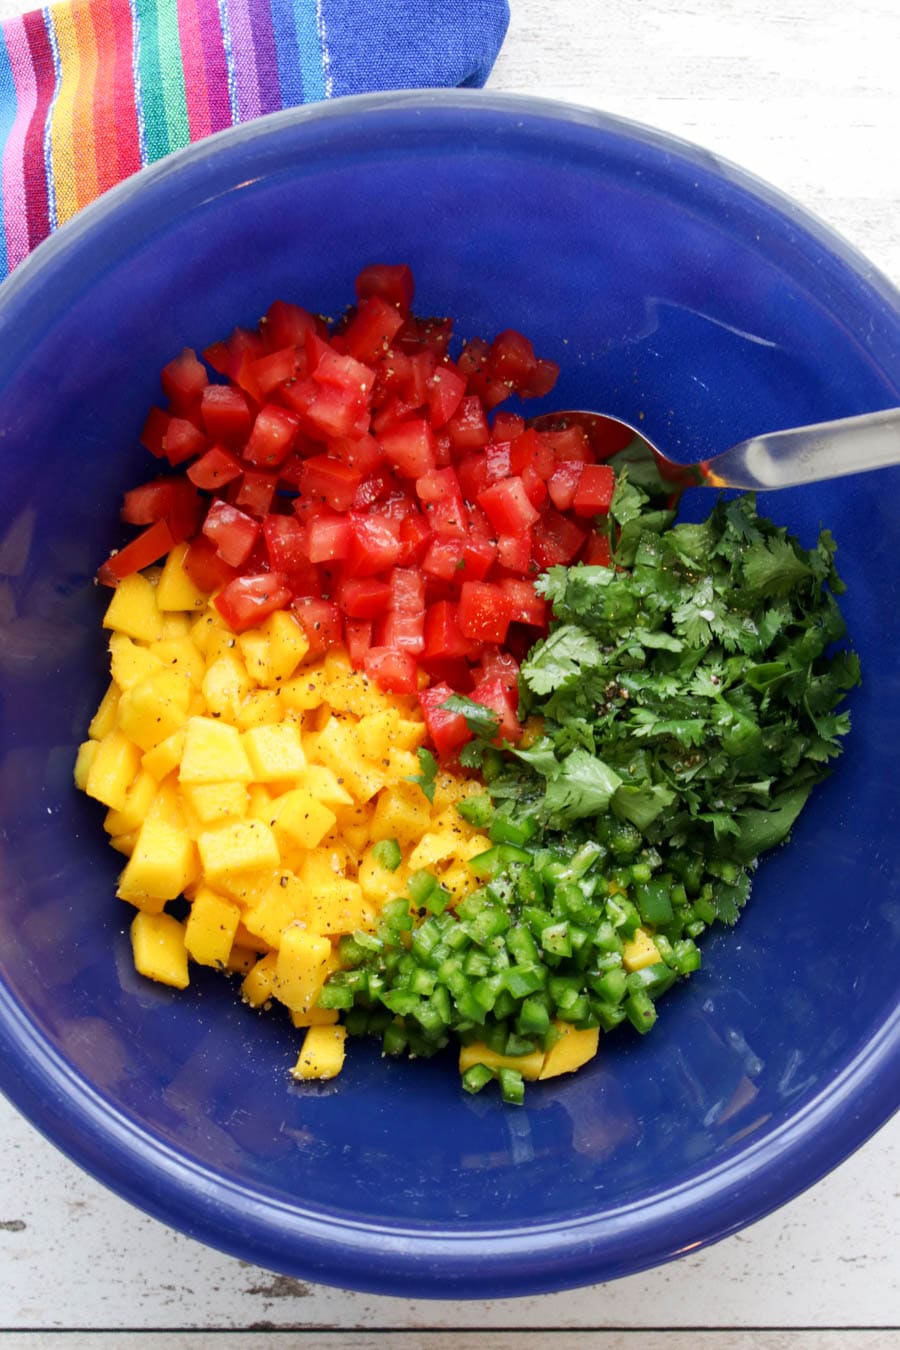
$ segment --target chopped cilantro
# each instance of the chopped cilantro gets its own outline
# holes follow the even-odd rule
[[[438,766],[433,754],[426,748],[420,747],[417,752],[421,772],[417,775],[411,775],[405,780],[419,785],[429,802],[434,802],[436,778]]]

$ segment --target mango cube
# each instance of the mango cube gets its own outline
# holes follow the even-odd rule
[[[310,1027],[305,1036],[303,1046],[292,1074],[296,1078],[303,1080],[328,1080],[338,1075],[343,1066],[345,1054],[346,1028],[339,1025],[316,1025]]]
[[[179,543],[168,554],[156,587],[156,603],[159,611],[184,611],[199,610],[205,607],[208,597],[196,587],[184,567],[184,561],[188,546],[187,543]]]
[[[240,918],[240,911],[237,906],[208,887],[201,886],[194,897],[185,927],[184,941],[189,955],[198,963],[210,966],[224,966],[228,959]]]
[[[629,941],[625,942],[623,949],[623,965],[629,973],[634,972],[662,961],[659,952],[650,935],[643,928],[638,927]]]
[[[271,952],[261,957],[248,973],[242,983],[241,990],[242,998],[253,1007],[263,1007],[273,996],[275,982],[276,952]]]
[[[239,656],[229,649],[222,652],[207,668],[201,687],[203,696],[210,711],[218,716],[236,720],[243,700],[252,689],[254,684]],[[230,638],[232,645],[237,639]]]
[[[245,784],[238,782],[182,784],[182,793],[190,810],[202,825],[208,825],[233,817],[239,818],[245,815],[248,805],[248,792]]]
[[[540,1076],[544,1061],[544,1051],[538,1050],[519,1056],[511,1056],[498,1053],[490,1049],[485,1043],[474,1042],[461,1048],[459,1058],[459,1071],[462,1075],[467,1069],[481,1063],[491,1069],[508,1068],[518,1070],[526,1080],[537,1080]]]
[[[276,960],[276,973],[275,992],[280,1001],[293,1011],[302,1013],[308,1011],[317,1000],[328,972],[332,950],[330,941],[295,923],[284,931]]]
[[[116,724],[117,710],[121,692],[115,682],[111,682],[106,691],[88,727],[88,736],[95,740],[100,740],[112,730]]]
[[[249,782],[254,776],[238,731],[234,726],[211,717],[195,716],[186,723],[185,739],[178,779],[183,783],[216,783],[226,781]]]
[[[129,790],[140,765],[140,749],[119,730],[114,729],[96,743],[97,749],[93,754],[84,787],[85,792],[108,807],[118,810],[124,808]]]
[[[186,832],[177,828],[160,818],[148,816],[141,825],[133,852],[119,880],[117,895],[122,899],[132,901],[147,897],[164,901],[175,899],[196,876],[196,861],[193,843]]]
[[[280,683],[292,676],[300,662],[304,660],[309,650],[309,642],[303,628],[292,614],[287,611],[278,611],[270,616],[263,625],[263,631],[267,634],[269,645],[269,658],[271,678],[275,683]]]
[[[90,739],[80,744],[76,757],[74,772],[74,783],[81,791],[85,791],[90,769],[98,749],[98,741]]]
[[[144,751],[150,750],[174,733],[187,720],[191,693],[190,681],[187,677],[170,670],[160,670],[126,690],[119,701],[118,722],[120,729]]]
[[[172,916],[164,913],[154,914],[139,912],[132,922],[130,933],[135,967],[139,973],[153,980],[181,989],[189,985],[188,961],[184,938],[184,927]]]
[[[306,761],[297,727],[291,722],[253,727],[243,734],[243,742],[253,773],[254,781],[269,782],[291,779],[305,770]]]
[[[337,819],[333,811],[321,803],[305,788],[297,788],[278,796],[271,804],[271,824],[281,847],[296,845],[306,848],[315,848],[333,828]]]
[[[149,643],[161,639],[163,631],[162,617],[157,605],[154,585],[142,573],[133,573],[119,582],[104,616],[103,626],[138,640]]]
[[[212,882],[229,874],[277,868],[280,861],[278,845],[271,827],[262,821],[245,819],[226,823],[200,833],[197,841],[203,870],[207,879]]]
[[[547,1050],[539,1076],[540,1079],[546,1079],[576,1070],[596,1055],[599,1041],[599,1028],[578,1029],[568,1023],[558,1022],[555,1026],[561,1037]]]

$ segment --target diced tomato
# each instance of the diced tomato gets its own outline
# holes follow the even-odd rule
[[[245,393],[230,385],[213,384],[207,386],[203,393],[201,404],[201,415],[206,432],[215,441],[233,445],[244,440],[249,435],[252,424],[252,415]]]
[[[310,499],[325,501],[335,512],[347,512],[353,505],[356,493],[364,476],[361,471],[348,465],[342,460],[326,455],[318,455],[305,460],[300,473],[300,488],[302,493]]]
[[[418,479],[436,468],[434,435],[428,422],[423,419],[411,419],[379,433],[379,440],[386,459],[402,477]]]
[[[372,294],[364,300],[342,335],[343,344],[347,353],[358,361],[371,366],[384,355],[392,340],[403,325],[403,317],[395,307],[376,294]]]
[[[261,519],[270,511],[278,481],[277,475],[245,470],[239,483],[234,484],[237,490],[234,495],[233,504],[250,515]]]
[[[456,371],[448,366],[436,366],[429,382],[427,394],[431,427],[435,429],[443,427],[454,416],[465,393],[466,384],[464,378]]]
[[[615,487],[615,470],[607,464],[591,464],[584,466],[575,491],[572,506],[578,516],[593,516],[608,513]]]
[[[203,525],[203,534],[212,542],[220,556],[230,567],[239,568],[248,560],[260,532],[259,523],[236,507],[220,499],[212,502]]]
[[[139,439],[142,445],[158,458],[163,457],[166,432],[170,421],[170,414],[155,406],[150,409]]]
[[[364,669],[367,676],[385,692],[404,694],[416,694],[418,686],[418,670],[415,657],[407,652],[388,647],[370,647],[364,658]]]
[[[373,640],[380,646],[419,655],[424,649],[424,607],[418,613],[391,611],[381,617],[376,623]]]
[[[499,718],[498,733],[496,738],[497,744],[505,740],[515,744],[521,737],[522,729],[516,714],[517,699],[501,677],[494,677],[477,684],[473,689],[470,696],[472,700],[479,703],[497,713]]]
[[[510,535],[526,530],[538,520],[540,512],[530,503],[521,478],[511,477],[490,486],[478,494],[478,502],[499,534]]]
[[[433,316],[427,317],[420,317],[410,314],[395,339],[395,347],[411,355],[424,350],[429,350],[440,360],[446,355],[452,335],[453,327],[452,319]]]
[[[310,562],[315,564],[330,563],[346,559],[350,548],[351,532],[350,522],[342,515],[319,512],[312,516],[304,527],[306,536],[306,548]]]
[[[161,372],[161,385],[172,409],[176,412],[188,413],[199,405],[203,392],[208,382],[206,369],[192,348],[184,348],[180,355],[166,365]]]
[[[393,569],[390,579],[391,607],[396,611],[403,613],[422,614],[425,606],[425,588],[422,576],[418,569],[397,566]]]
[[[368,429],[368,410],[365,396],[333,384],[313,382],[315,393],[306,410],[306,419],[320,435],[335,438],[353,437],[364,434]],[[297,386],[289,386],[285,393],[286,398]]]
[[[363,269],[358,275],[355,282],[356,295],[359,301],[364,301],[375,294],[405,314],[411,309],[414,293],[414,280],[412,271],[408,265],[373,264]]]
[[[492,440],[496,442],[506,441],[511,442],[516,440],[525,433],[525,423],[523,417],[501,409],[495,416],[491,431]],[[513,471],[521,472],[521,465]]]
[[[124,496],[121,514],[123,520],[133,525],[148,525],[162,519],[166,520],[176,544],[193,533],[199,523],[200,503],[196,489],[183,478],[175,476],[161,477],[129,491]]]
[[[520,387],[518,391],[523,398],[536,397],[543,397],[550,393],[557,381],[560,369],[558,363],[540,357],[536,362],[535,369],[527,384]]]
[[[564,512],[571,509],[583,470],[587,467],[593,467],[578,461],[559,461],[548,482],[548,490],[550,498],[557,510]]]
[[[532,342],[516,330],[509,329],[498,334],[491,346],[488,360],[493,374],[499,379],[509,384],[518,391],[527,388],[536,371],[536,360]]]
[[[354,511],[349,513],[350,539],[346,562],[347,574],[353,576],[371,576],[387,570],[397,564],[402,550],[399,534],[399,523],[379,513],[364,515]]]
[[[114,586],[125,577],[146,567],[157,561],[172,549],[175,543],[167,522],[161,518],[146,528],[143,532],[114,554],[98,570],[98,579],[103,585]]]
[[[298,361],[297,347],[290,345],[270,352],[265,356],[249,364],[249,372],[252,382],[260,397],[266,398],[280,385],[293,377],[297,369]]]
[[[521,576],[527,575],[531,569],[532,551],[532,532],[530,527],[515,534],[500,534],[497,540],[497,561],[500,566]]]
[[[275,404],[265,404],[256,416],[243,456],[251,463],[263,468],[274,468],[282,464],[291,452],[299,430],[299,420],[294,413]]]
[[[233,481],[243,473],[243,467],[238,459],[221,445],[215,445],[207,451],[187,469],[187,476],[196,487],[209,491],[215,491]]]
[[[459,536],[449,536],[432,540],[422,562],[422,570],[426,575],[449,581],[457,579],[465,566],[464,555],[465,540]]]
[[[462,714],[447,711],[443,706],[455,691],[449,684],[437,683],[419,692],[419,700],[429,737],[439,757],[451,755],[470,739],[472,735]]]
[[[515,657],[505,648],[493,645],[485,648],[475,671],[475,685],[498,679],[511,695],[513,708],[518,709],[518,687],[520,666]]]
[[[458,450],[477,449],[487,445],[490,439],[490,433],[485,415],[485,409],[481,399],[475,395],[467,395],[460,402],[456,411],[446,424],[445,429],[454,448]]]
[[[509,442],[492,442],[485,447],[483,457],[485,466],[486,486],[496,483],[510,476],[511,472],[511,446]]]
[[[590,462],[593,457],[590,445],[582,427],[574,425],[551,431],[542,431],[539,435],[542,442],[552,453],[557,462]]]
[[[269,352],[276,352],[287,348],[300,346],[304,342],[307,331],[316,331],[316,321],[310,313],[298,305],[276,299],[267,311],[262,325],[263,339]]]
[[[510,600],[511,608],[511,621],[522,623],[533,627],[544,628],[547,622],[547,601],[536,594],[533,583],[529,580],[513,578],[502,578],[498,584]]]
[[[316,597],[294,597],[292,604],[293,613],[303,628],[310,646],[309,655],[314,658],[323,654],[331,648],[341,644],[343,629],[340,611],[334,602]]]
[[[391,599],[391,584],[372,577],[367,578],[346,578],[339,583],[335,597],[338,606],[344,614],[353,619],[372,620],[385,613]]]
[[[340,389],[351,391],[356,395],[370,395],[375,379],[375,371],[348,354],[340,353],[329,343],[322,340],[315,333],[308,333],[305,342],[309,371],[316,383],[333,385]]]
[[[170,417],[163,441],[165,456],[173,467],[204,452],[208,445],[207,438],[191,420],[179,417]]]
[[[185,570],[192,581],[200,590],[211,594],[232,580],[237,573],[220,556],[211,541],[201,533],[191,539],[183,563]]]
[[[360,470],[363,475],[371,473],[384,463],[384,453],[375,437],[368,433],[361,436],[340,438],[332,438],[329,443],[329,454],[342,460],[351,467]]]
[[[202,353],[203,359],[219,374],[224,375],[228,374],[231,359],[226,341],[219,340],[205,348]]]
[[[356,492],[352,505],[353,509],[357,511],[363,511],[382,501],[389,496],[395,481],[388,472],[379,472],[364,478]]]
[[[558,564],[567,564],[575,558],[583,545],[588,533],[579,526],[549,506],[542,514],[533,531],[533,557],[540,571]]]
[[[611,555],[610,542],[608,536],[598,533],[594,533],[590,537],[585,548],[582,560],[588,565],[609,567],[611,563]]]
[[[293,583],[296,574],[307,573],[311,567],[307,551],[307,533],[295,516],[269,513],[262,522],[262,530],[270,569],[290,576]]]
[[[417,511],[410,511],[401,521],[399,534],[402,550],[398,562],[403,566],[417,565],[421,564],[432,539],[432,532],[425,518]]]
[[[464,581],[460,588],[459,613],[459,626],[464,635],[476,641],[500,644],[504,641],[512,616],[512,605],[508,597],[499,586],[488,582]]]
[[[458,604],[450,601],[438,601],[426,609],[424,625],[424,657],[431,659],[439,659],[466,656],[471,651],[472,643],[460,630],[458,615]]]
[[[350,661],[355,669],[362,669],[366,654],[371,646],[372,638],[372,621],[346,619],[343,627],[345,643]]]
[[[238,576],[231,581],[214,597],[213,604],[233,632],[240,633],[258,625],[270,614],[287,606],[291,600],[291,592],[286,579],[281,573],[265,572],[251,575]]]
[[[416,480],[416,494],[424,506],[429,527],[438,536],[460,535],[466,532],[466,512],[458,479],[452,467],[430,471]]]
[[[510,447],[510,473],[522,475],[529,467],[540,479],[547,480],[551,476],[556,464],[556,458],[551,448],[545,442],[543,436],[536,432],[532,427],[512,439]]]
[[[477,452],[462,456],[456,463],[456,470],[461,489],[467,502],[475,502],[479,493],[488,486],[487,463],[485,456]]]

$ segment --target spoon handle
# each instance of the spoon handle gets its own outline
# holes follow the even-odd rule
[[[701,467],[704,483],[710,486],[755,489],[781,489],[900,464],[900,407],[882,411],[770,433],[749,439],[704,462]]]

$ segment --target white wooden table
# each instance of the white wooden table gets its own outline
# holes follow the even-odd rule
[[[0,1344],[9,1347],[151,1346],[195,1350],[207,1347],[336,1346],[523,1350],[570,1345],[635,1350],[737,1350],[880,1350],[900,1344],[900,1116],[814,1190],[747,1231],[674,1266],[578,1292],[472,1305],[377,1298],[301,1284],[206,1250],[127,1206],[75,1169],[0,1100]],[[682,8],[663,0],[513,0],[513,24],[491,82],[494,88],[567,99],[628,116],[696,141],[758,173],[820,214],[900,285],[900,5],[894,0],[686,0]],[[26,7],[22,0],[0,0],[0,19]]]

